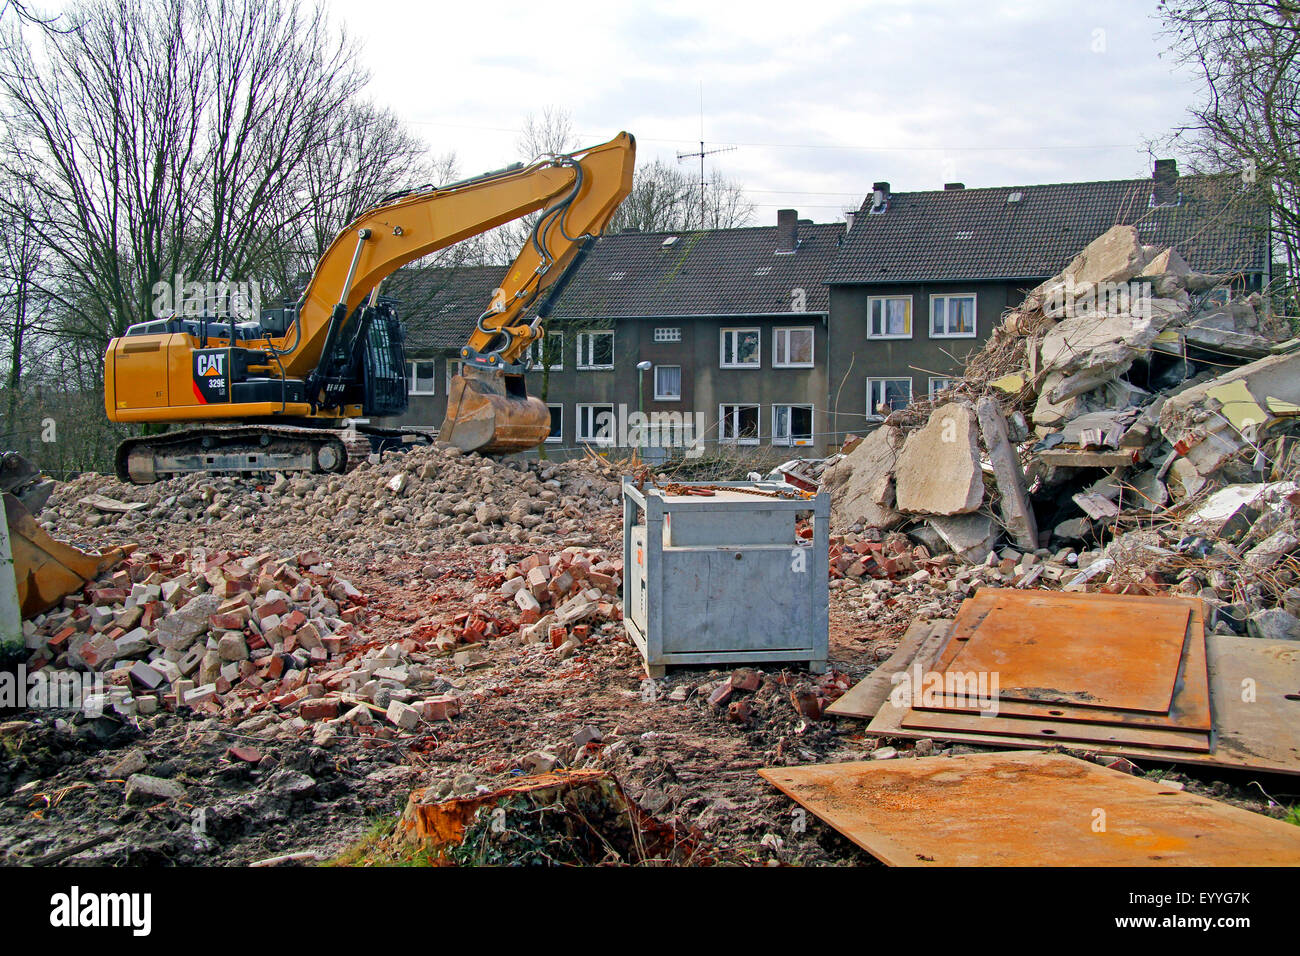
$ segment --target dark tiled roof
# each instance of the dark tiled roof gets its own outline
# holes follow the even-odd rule
[[[1207,272],[1264,271],[1267,259],[1267,215],[1242,192],[1237,176],[1188,176],[1179,178],[1180,204],[1151,207],[1151,179],[917,192],[893,193],[885,213],[870,216],[868,196],[825,279],[830,284],[993,279],[1044,279],[1058,273],[1084,246],[1115,224],[1136,224],[1143,244],[1176,247],[1194,270]],[[1016,192],[1019,202],[1007,201]]]
[[[383,291],[386,296],[396,300],[398,313],[405,327],[407,350],[416,354],[447,349],[457,349],[466,343],[477,319],[488,307],[507,270],[506,266],[464,266],[455,268],[435,267],[404,269],[395,274]]]
[[[798,226],[799,245],[793,254],[777,254],[777,227],[749,227],[674,233],[619,233],[596,240],[547,306],[554,319],[589,317],[645,317],[703,315],[762,315],[790,312],[793,289],[805,289],[805,311],[826,312],[830,296],[823,282],[826,270],[836,255],[845,227],[843,223],[817,224],[801,221]]]

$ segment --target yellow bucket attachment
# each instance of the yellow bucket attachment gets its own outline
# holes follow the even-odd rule
[[[524,451],[541,445],[550,433],[550,411],[540,399],[528,396],[523,374],[508,374],[499,369],[484,369],[466,364],[451,381],[446,417],[441,427],[439,439],[455,445],[465,451],[503,454]]]
[[[76,592],[122,560],[136,546],[114,547],[101,555],[87,554],[68,544],[54,540],[35,520],[32,515],[14,495],[7,493],[3,495],[21,614],[24,619],[53,608],[64,596]]]

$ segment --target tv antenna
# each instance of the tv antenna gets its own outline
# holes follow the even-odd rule
[[[699,181],[700,195],[700,229],[706,228],[706,184],[704,160],[706,156],[735,150],[736,146],[724,146],[706,150],[704,140],[703,99],[702,84],[701,80],[700,89],[700,133],[699,150],[695,152],[677,152],[677,158],[679,162],[689,159],[698,158],[700,165],[700,177]],[[715,228],[718,221],[715,215]]]

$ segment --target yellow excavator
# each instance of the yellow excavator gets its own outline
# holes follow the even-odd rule
[[[117,449],[117,472],[120,480],[143,484],[186,472],[341,471],[347,468],[346,420],[362,417],[399,415],[406,409],[408,389],[402,328],[393,305],[380,297],[381,283],[402,265],[538,210],[537,224],[460,352],[461,372],[453,378],[439,438],[468,451],[509,454],[541,445],[551,428],[547,407],[527,394],[525,352],[544,332],[529,309],[562,276],[585,239],[602,233],[632,186],[635,138],[622,132],[608,143],[569,154],[553,155],[441,187],[397,193],[384,199],[342,230],[323,255],[295,307],[264,311],[258,321],[210,320],[198,316],[164,317],[135,324],[109,343],[105,358],[105,410],[116,422],[184,424],[184,429],[128,439]]]

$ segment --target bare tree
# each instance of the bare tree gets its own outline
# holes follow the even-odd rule
[[[729,228],[746,225],[752,221],[755,208],[739,184],[729,180],[715,169],[705,181],[702,204],[700,183],[680,168],[657,159],[636,169],[632,192],[623,202],[611,223],[611,233],[631,228],[648,232],[683,231],[704,228]]]
[[[300,277],[310,272],[341,229],[367,209],[387,197],[408,190],[426,189],[455,178],[456,160],[453,152],[432,158],[425,143],[407,129],[393,113],[364,100],[345,105],[329,122],[329,129],[318,147],[304,157],[293,194],[287,198],[293,208],[302,210],[286,234],[287,246],[280,285],[287,290],[294,289]],[[454,247],[420,261],[419,265],[449,265],[466,255],[466,250]]]
[[[343,111],[365,80],[350,40],[330,27],[323,13],[293,0],[227,0],[209,4],[191,0],[78,0],[64,13],[74,28],[67,32],[41,31],[39,50],[30,50],[20,35],[0,49],[0,105],[16,146],[3,159],[8,173],[30,190],[35,202],[30,223],[52,254],[68,336],[81,336],[98,345],[150,314],[155,284],[181,274],[190,278],[258,279],[271,270],[285,249],[284,232],[303,219],[312,197],[299,194],[303,169],[335,129],[329,121]]]
[[[1265,201],[1271,212],[1276,243],[1285,262],[1289,293],[1286,304],[1288,313],[1297,314],[1296,270],[1300,267],[1300,2],[1287,0],[1162,0],[1159,9],[1175,54],[1198,71],[1203,82],[1202,99],[1191,111],[1191,121],[1171,138],[1200,170],[1215,172],[1229,171],[1240,174],[1246,187],[1257,180],[1261,188],[1246,198]]]
[[[545,156],[570,152],[578,147],[570,112],[557,106],[546,106],[540,114],[529,112],[526,116],[516,143],[516,154],[521,162],[528,163]],[[502,265],[511,263],[525,244],[540,216],[540,212],[530,214],[486,232],[469,244],[473,251],[473,260],[480,264]]]
[[[30,198],[15,184],[6,184],[0,208],[5,225],[0,231],[0,327],[3,331],[3,354],[8,367],[4,378],[5,404],[3,439],[8,448],[27,448],[28,430],[19,421],[19,410],[27,380],[26,356],[34,338],[39,335],[40,324],[49,308],[49,299],[42,286],[45,251],[27,215]]]

